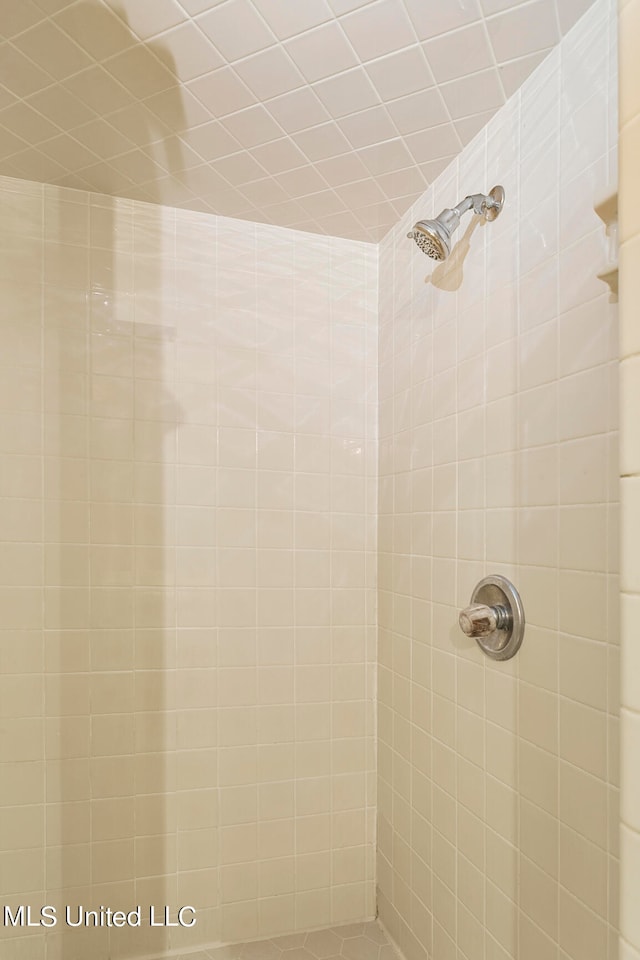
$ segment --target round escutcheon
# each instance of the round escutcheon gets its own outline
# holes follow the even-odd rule
[[[469,606],[460,612],[459,621],[461,628],[466,635],[474,638],[489,658],[497,660],[507,660],[514,656],[520,647],[523,639],[525,623],[524,611],[521,599],[517,590],[509,580],[499,575],[491,575],[480,581],[474,589]]]

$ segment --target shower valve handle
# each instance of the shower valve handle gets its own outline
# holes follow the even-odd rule
[[[459,624],[463,632],[468,636],[474,638],[487,637],[497,630],[504,630],[510,626],[511,614],[507,607],[501,605],[491,606],[483,604],[474,604],[465,608],[459,615]]]
[[[495,660],[506,660],[514,656],[522,642],[525,624],[524,612],[521,599],[514,585],[504,577],[499,575],[490,575],[481,580],[473,590],[469,605],[459,613],[459,626],[466,636],[475,640],[486,655]]]

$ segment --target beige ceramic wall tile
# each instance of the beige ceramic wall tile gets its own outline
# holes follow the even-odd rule
[[[607,117],[616,118],[616,12],[608,2],[597,3],[523,85],[519,96],[500,110],[382,243],[380,256],[379,697],[379,804],[378,892],[380,916],[406,956],[551,957],[614,956],[619,916],[611,878],[617,875],[615,774],[610,729],[616,709],[617,669],[608,652],[619,640],[609,608],[617,599],[614,523],[607,504],[616,500],[616,420],[615,309],[593,278],[607,259],[606,237],[592,210],[600,194],[615,186],[615,132]],[[493,664],[460,635],[456,617],[478,579],[492,572],[512,578],[523,598],[527,621],[524,645],[516,660]],[[508,199],[497,222],[461,237],[449,261],[436,266],[406,241],[406,224],[434,214],[474,189],[477,179],[505,184]],[[432,923],[418,925],[410,891],[415,888],[408,852],[420,848],[434,875],[422,901]],[[635,557],[633,537],[625,537],[622,556]],[[421,536],[422,514],[433,514],[429,531]],[[428,717],[416,739],[420,710]],[[630,752],[635,727],[627,723]],[[585,72],[586,61],[603,69]],[[631,480],[628,503],[636,504]]]
[[[87,897],[194,903],[200,915],[196,931],[147,931],[138,937],[88,938],[92,955],[139,955],[351,921],[373,916],[373,721],[375,486],[375,459],[364,454],[376,434],[375,247],[254,226],[250,240],[236,222],[7,180],[2,183],[3,236],[16,262],[2,274],[7,303],[4,387],[0,391],[0,444],[2,450],[0,583],[5,631],[21,631],[21,644],[1,642],[3,874],[11,878],[6,895],[47,889],[43,903],[88,883]]]
[[[639,158],[637,132],[640,113],[640,97],[638,93],[638,66],[628,31],[636,26],[640,17],[640,4],[635,0],[620,5],[620,219],[623,232],[620,258],[621,354],[621,500],[622,504],[621,527],[622,542],[621,559],[622,602],[621,633],[622,692],[621,731],[621,812],[622,816],[620,896],[621,906],[621,955],[633,957],[640,948],[640,933],[632,903],[637,896],[640,881],[637,862],[638,828],[636,813],[638,799],[637,764],[639,695],[633,677],[637,636],[631,616],[638,602],[638,558],[630,533],[637,507],[638,461],[638,429],[632,413],[639,382],[637,362],[638,345],[634,290],[638,267],[638,202],[636,178],[632,172]]]

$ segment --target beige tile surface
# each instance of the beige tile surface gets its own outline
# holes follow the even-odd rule
[[[636,301],[634,292],[638,267],[638,197],[635,170],[637,166],[640,107],[637,58],[633,55],[630,31],[636,30],[640,19],[640,4],[635,0],[620,3],[620,214],[621,236],[620,260],[621,362],[620,414],[621,422],[621,579],[622,583],[621,612],[622,709],[621,714],[621,775],[622,779],[621,800],[622,815],[620,896],[621,900],[621,957],[635,958],[640,953],[640,936],[634,904],[637,899],[639,882],[638,861],[638,820],[636,815],[639,785],[637,774],[638,720],[640,697],[634,676],[638,644],[633,615],[638,603],[639,567],[634,535],[638,503],[638,428],[633,412],[639,384],[637,318],[634,313]]]
[[[378,805],[378,908],[383,921],[407,957],[617,957],[618,787],[618,724],[617,385],[616,308],[598,277],[608,257],[607,237],[593,206],[616,186],[616,9],[605,1],[596,5],[561,42],[559,56],[546,59],[383,242],[380,253],[379,698]],[[480,577],[499,572],[513,581],[522,596],[527,624],[519,656],[503,664],[490,661],[458,631],[457,618]],[[436,266],[406,240],[406,222],[432,216],[471,190],[478,177],[504,184],[507,199],[499,220],[458,239],[450,259]],[[635,589],[635,478],[629,478],[627,532],[622,551],[630,591]],[[626,720],[630,752],[635,725]],[[533,16],[536,4],[522,8],[522,17]],[[583,135],[580,118],[588,118],[589,135]]]
[[[451,5],[451,11],[439,0],[368,0],[355,4],[317,0],[293,3],[276,0],[164,0],[152,4],[138,0],[26,0],[11,4],[3,20],[0,83],[1,174],[41,181],[361,240],[379,240],[515,90],[590,5],[590,0],[540,0],[530,8],[516,2]],[[353,166],[354,150],[362,161]]]
[[[378,922],[373,921],[365,923],[356,923],[273,938],[242,943],[183,954],[178,960],[333,960],[340,957],[346,960],[396,960],[398,955]]]
[[[0,402],[0,526],[0,596],[5,614],[0,638],[1,750],[3,793],[3,893],[60,899],[80,888],[88,898],[194,903],[200,916],[196,931],[113,931],[91,949],[138,956],[214,942],[231,942],[373,917],[375,588],[376,247],[10,179],[0,185],[3,315],[6,336]],[[62,957],[73,947],[58,929],[52,936]]]

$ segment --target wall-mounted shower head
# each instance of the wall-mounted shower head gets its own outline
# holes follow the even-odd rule
[[[451,249],[451,235],[459,225],[460,217],[456,210],[446,208],[435,220],[421,220],[415,224],[412,231],[407,236],[415,241],[421,250],[434,260],[442,261],[449,256]]]
[[[448,257],[451,251],[451,236],[459,225],[462,214],[471,209],[475,214],[483,216],[485,220],[494,220],[500,212],[504,203],[504,189],[500,186],[495,186],[488,195],[478,194],[468,196],[452,209],[446,208],[433,220],[422,220],[417,222],[407,236],[415,241],[422,251],[434,260],[443,261]]]

